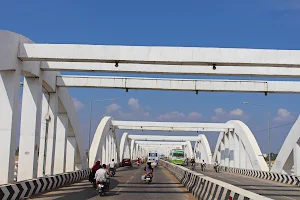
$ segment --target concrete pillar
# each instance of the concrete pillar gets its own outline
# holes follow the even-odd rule
[[[246,169],[246,157],[245,159],[246,155],[245,148],[241,140],[239,140],[239,159],[240,163],[239,164],[239,168],[244,169]]]
[[[229,165],[230,167],[234,167],[235,165],[235,156],[234,158],[235,154],[234,156],[235,150],[235,140],[234,133],[235,132],[231,131],[227,134],[229,134]]]
[[[220,149],[221,159],[221,163],[220,161],[221,166],[225,166],[225,146],[224,142],[225,134],[224,134],[223,138],[220,143]]]
[[[40,141],[41,121],[41,111],[42,89],[42,78],[31,78],[25,77],[23,87],[22,107],[21,116],[20,136],[19,149],[18,174],[18,181],[21,181],[29,179],[36,178],[37,176],[39,145]]]
[[[105,163],[106,155],[106,139],[104,139],[104,141],[102,145],[102,151],[101,164]]]
[[[239,168],[240,166],[240,159],[239,161],[240,157],[240,151],[239,147],[240,149],[239,139],[238,135],[237,135],[234,133],[235,134],[234,139],[234,166],[235,168]]]
[[[294,151],[293,156],[294,154],[294,175],[299,176],[300,176],[300,146],[297,142],[296,144],[293,151]]]
[[[104,164],[108,164],[109,156],[110,147],[109,140],[109,136],[106,136],[106,158]]]
[[[39,150],[38,173],[38,177],[42,177],[44,174],[47,175],[53,175],[54,163],[55,145],[56,129],[57,121],[58,101],[58,97],[57,93],[44,93],[43,95],[42,104],[41,127],[40,147]]]
[[[1,138],[0,142],[1,150],[0,158],[1,162],[0,169],[0,184],[4,184],[13,182],[14,176],[15,157],[16,143],[16,135],[18,124],[19,100],[20,80],[20,69],[15,71],[0,71],[0,134]]]
[[[75,163],[76,149],[77,145],[76,140],[74,136],[70,137],[67,137],[66,154],[66,172],[70,172],[75,170]]]
[[[82,170],[83,168],[82,163],[81,156],[79,152],[78,146],[76,147],[75,158],[75,170]],[[101,160],[98,158],[100,157],[99,154],[97,160]]]
[[[229,146],[230,148],[229,139],[229,133],[228,133],[224,135],[224,139],[225,151],[225,166],[229,166]]]
[[[58,114],[57,125],[56,138],[55,155],[54,170],[54,174],[64,173],[65,172],[66,152],[66,143],[68,131],[68,119],[67,114]]]

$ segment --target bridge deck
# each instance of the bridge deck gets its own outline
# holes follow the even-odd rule
[[[300,200],[300,187],[294,186],[289,185],[267,180],[241,175],[225,172],[216,173],[215,171],[211,169],[207,169],[203,173],[200,168],[200,167],[196,167],[196,171],[200,173],[210,177],[236,186],[269,198],[277,200]]]
[[[184,186],[179,183],[175,178],[175,177],[162,167],[158,167],[154,169],[154,175],[153,182],[149,186],[141,181],[141,176],[143,173],[143,167],[138,168],[136,167],[129,168],[125,167],[117,170],[116,177],[112,178],[110,187],[111,191],[104,197],[99,197],[97,192],[91,185],[88,181],[83,181],[78,183],[36,196],[31,197],[30,199],[40,199],[47,200],[54,199],[65,200],[70,199],[74,200],[91,199],[113,199],[118,200],[131,199],[138,200],[153,199],[168,200],[170,199],[175,200],[194,199],[192,195],[185,190]]]

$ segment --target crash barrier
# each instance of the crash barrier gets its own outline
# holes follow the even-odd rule
[[[36,194],[56,188],[82,180],[88,178],[88,177],[90,173],[90,169],[84,169],[86,170],[81,170],[50,176],[44,177],[18,182],[14,184],[1,185],[0,188],[0,199],[3,200],[13,200],[24,199],[28,198],[33,195]]]
[[[296,186],[300,186],[300,178],[299,176],[295,176],[278,173],[269,172],[257,170],[243,169],[228,167],[221,167],[222,169],[222,171],[224,171],[237,174],[249,176],[262,179],[274,181],[287,184]]]
[[[203,200],[231,200],[235,199],[242,200],[251,200],[249,199],[258,200],[270,200],[270,198],[265,197],[243,189],[237,187],[215,179],[208,177],[204,175],[188,169],[184,167],[180,166],[161,160],[160,159],[160,164],[168,170],[185,186],[188,191],[192,193],[195,198]]]
[[[220,166],[220,171],[221,171],[238,174],[252,177],[257,178],[268,180],[291,185],[298,186],[300,187],[300,177],[298,176],[289,175],[278,173],[269,172],[257,170],[247,169],[243,169],[230,167]],[[209,168],[213,168],[213,165],[208,165],[205,167]],[[202,164],[197,163],[197,166],[199,166]]]

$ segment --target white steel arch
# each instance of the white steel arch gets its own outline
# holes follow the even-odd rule
[[[50,175],[72,171],[76,169],[85,169],[87,165],[85,150],[76,112],[71,98],[67,89],[56,87],[56,77],[61,74],[58,72],[44,72],[40,70],[41,62],[23,62],[18,59],[17,54],[21,43],[33,43],[31,40],[19,34],[7,31],[0,30],[0,99],[0,130],[1,140],[0,144],[2,152],[0,159],[4,162],[0,167],[0,184],[4,184],[12,182],[14,178],[14,173],[15,157],[14,153],[17,146],[16,142],[16,128],[18,123],[20,79],[20,76],[24,76],[22,104],[20,138],[19,144],[18,181],[35,178],[39,176]]]
[[[207,139],[205,135],[201,134],[197,137],[199,137],[199,140],[195,142],[194,150],[194,154],[195,156],[196,162],[201,163],[203,159],[207,164],[212,164],[212,155],[210,146]]]
[[[113,159],[118,162],[120,162],[120,157],[118,149],[118,143],[117,143],[114,129],[111,128],[111,117],[104,117],[100,122],[97,128],[91,145],[89,157],[89,166],[92,167],[95,162],[99,160],[103,163],[108,163]]]
[[[132,139],[128,138],[128,134],[126,131],[122,136],[120,142],[120,160],[121,162],[123,158],[131,158],[131,140]]]
[[[213,161],[218,160],[222,166],[228,167],[232,167],[246,169],[253,169],[257,170],[268,171],[268,166],[263,157],[260,149],[254,136],[251,131],[243,122],[236,120],[232,120],[227,122],[234,125],[234,129],[228,132],[221,132],[218,139],[213,157]]]
[[[271,169],[271,172],[280,173],[291,175],[294,174],[292,175],[300,176],[300,117],[298,117],[298,118],[293,126],[290,131],[282,146],[280,151],[276,159],[274,164]],[[294,172],[292,172],[293,167],[294,168]]]

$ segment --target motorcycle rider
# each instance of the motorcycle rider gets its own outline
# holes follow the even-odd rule
[[[98,183],[100,182],[104,182],[102,183],[106,184],[108,176],[106,169],[101,167],[96,171],[95,176],[95,180],[97,184],[96,185],[100,184]],[[103,166],[107,167],[105,165],[105,164]],[[108,192],[108,187],[107,190]]]
[[[109,164],[109,170],[113,172],[115,175],[116,170],[116,166],[113,158],[112,160]]]
[[[195,164],[195,160],[193,156],[190,161],[192,168],[194,168]]]
[[[201,168],[203,172],[204,170],[204,169],[206,166],[206,164],[204,160],[203,160],[201,164]]]
[[[144,180],[148,174],[149,175],[152,177],[153,177],[153,169],[151,165],[151,162],[147,162],[146,166],[144,168],[145,171]]]
[[[97,161],[92,168],[91,172],[89,176],[89,180],[95,187],[95,181],[94,183],[95,179],[94,179],[96,171],[101,167],[101,162],[99,161]]]
[[[217,160],[216,160],[214,164],[214,168],[217,172],[217,167],[219,167],[219,164]]]

